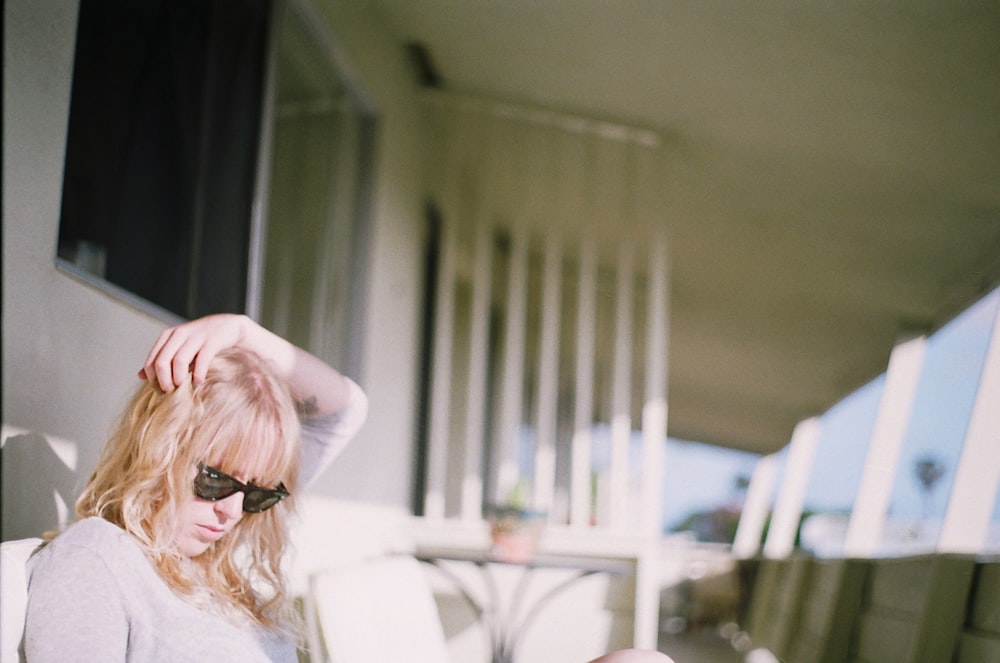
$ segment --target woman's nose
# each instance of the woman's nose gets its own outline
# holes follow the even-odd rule
[[[237,492],[231,495],[214,503],[216,512],[222,517],[227,520],[241,517],[243,512],[243,502],[244,496],[242,492]]]

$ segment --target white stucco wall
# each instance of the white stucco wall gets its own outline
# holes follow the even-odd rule
[[[137,310],[57,270],[55,262],[77,8],[73,0],[8,0],[4,7],[3,272],[3,424],[68,440],[78,456],[74,473],[66,479],[77,493],[94,465],[109,427],[136,383],[136,373],[152,340],[167,322]],[[356,442],[316,488],[322,494],[408,505],[412,481],[414,406],[419,294],[421,218],[413,166],[417,157],[415,117],[407,108],[413,106],[403,50],[395,45],[370,14],[338,1],[330,11],[347,60],[356,66],[384,118],[380,127],[367,309],[363,312],[366,344],[361,375],[353,376],[370,392],[371,418]],[[15,498],[4,502],[3,536],[53,526],[53,506]],[[39,443],[38,453],[54,459]]]
[[[124,305],[56,270],[55,257],[76,21],[76,3],[63,0],[15,0],[5,3],[4,40],[3,246],[3,423],[61,438],[75,444],[78,460],[73,478],[63,479],[79,487],[94,465],[103,439],[135,381],[146,347],[163,323]],[[15,506],[20,518],[27,514],[39,524],[51,527],[52,504],[26,499],[19,504],[4,503],[4,534],[21,524],[6,517]],[[42,468],[48,452],[40,447]],[[4,474],[17,468],[5,465]]]
[[[408,506],[411,500],[415,458],[413,447],[418,385],[420,317],[424,224],[420,191],[421,128],[414,80],[401,43],[385,27],[368,4],[344,0],[328,0],[323,4],[345,65],[360,81],[378,108],[379,120],[376,157],[375,191],[368,273],[367,308],[363,312],[365,333],[362,383],[370,395],[370,415],[363,437],[349,449],[317,487],[320,493]]]

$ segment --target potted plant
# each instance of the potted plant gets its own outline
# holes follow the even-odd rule
[[[538,540],[544,528],[546,517],[544,512],[530,508],[525,497],[526,487],[523,482],[518,482],[509,501],[492,506],[488,512],[492,544],[491,553],[497,560],[513,563],[525,563],[531,560],[537,547]]]

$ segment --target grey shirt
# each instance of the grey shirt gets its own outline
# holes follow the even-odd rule
[[[29,583],[24,645],[25,659],[31,663],[113,662],[158,663],[210,662],[217,663],[296,663],[296,644],[278,638],[254,625],[240,626],[199,608],[174,594],[130,535],[118,527],[100,518],[88,518],[73,525],[35,555],[28,565]],[[353,385],[356,392],[348,409],[336,414],[303,421],[303,485],[320,473],[339,453],[364,421],[368,403],[364,394]]]
[[[102,518],[89,518],[73,525],[37,554],[31,570],[24,648],[28,662],[111,662],[120,661],[162,663],[221,661],[256,663],[296,661],[294,645],[267,638],[261,629],[251,626],[240,628],[223,618],[200,609],[176,596],[167,586],[131,536]]]

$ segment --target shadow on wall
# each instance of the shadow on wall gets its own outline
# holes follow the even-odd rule
[[[47,531],[61,529],[72,519],[78,481],[76,466],[77,449],[74,443],[47,437],[39,433],[18,431],[9,433],[5,426],[0,454],[0,483],[2,487],[2,519],[0,523],[0,540],[6,540],[40,536]]]

